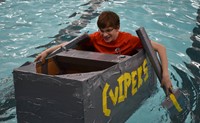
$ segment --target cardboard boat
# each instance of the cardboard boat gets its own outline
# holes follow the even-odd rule
[[[45,63],[26,63],[13,71],[16,105],[17,119],[18,123],[22,123],[26,122],[31,123],[123,123],[142,105],[144,101],[152,95],[156,87],[156,77],[150,63],[145,54],[144,50],[138,49],[133,55],[107,54],[89,51],[78,50],[69,44],[67,49],[60,51],[47,59]],[[75,39],[75,44],[78,44]]]

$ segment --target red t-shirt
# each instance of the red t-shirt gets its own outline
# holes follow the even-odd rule
[[[142,45],[140,39],[137,37],[132,35],[132,34],[125,32],[119,32],[119,34],[116,40],[108,43],[104,41],[103,37],[101,36],[100,32],[96,32],[92,34],[90,34],[90,40],[91,46],[92,44],[97,52],[112,54],[120,54],[118,53],[125,55],[131,55],[134,50],[138,48],[142,48]]]

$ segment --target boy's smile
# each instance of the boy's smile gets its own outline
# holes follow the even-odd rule
[[[105,42],[109,43],[116,40],[118,36],[118,33],[119,29],[111,28],[113,27],[107,27],[109,28],[99,29],[99,30],[101,34],[102,35]]]

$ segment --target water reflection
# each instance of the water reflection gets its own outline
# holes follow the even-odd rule
[[[100,12],[97,11],[97,8],[100,7],[102,2],[106,1],[108,0],[90,0],[88,3],[80,5],[81,6],[88,6],[89,4],[89,7],[81,13],[80,18],[72,22],[66,27],[60,30],[59,33],[52,37],[49,38],[55,38],[52,41],[47,44],[40,46],[36,47],[36,49],[46,47],[44,48],[48,48],[52,46],[53,45],[58,44],[64,41],[69,41],[81,34],[80,30],[86,27],[89,22],[90,24],[90,21],[98,16]],[[79,12],[74,12],[67,18],[71,18],[76,16],[80,14]],[[29,57],[34,57],[38,54],[37,53],[32,55]]]
[[[189,76],[188,74],[174,66],[172,66],[181,78],[182,80],[182,88],[189,96],[188,95],[190,102],[190,114],[192,121],[190,122],[199,123],[200,121],[200,82],[200,37],[200,9],[198,9],[197,12],[198,15],[196,19],[197,21],[197,27],[194,27],[193,31],[193,35],[191,37],[192,42],[193,40],[192,47],[187,48],[186,52],[189,57],[190,57],[191,61],[191,63],[184,63],[185,65],[190,71],[193,75],[194,76]],[[185,115],[182,116],[182,121],[175,119],[171,119],[175,122],[184,122],[185,120],[188,116],[187,115],[183,116]]]
[[[4,87],[4,88],[0,90],[0,122],[3,121],[7,121],[14,118],[15,116],[16,118],[16,113],[15,108],[16,104],[15,103],[14,88],[14,86],[13,85],[9,85],[13,83],[13,81],[12,77],[8,77],[6,78],[5,78],[1,80],[0,81],[1,83],[0,84],[5,86]]]

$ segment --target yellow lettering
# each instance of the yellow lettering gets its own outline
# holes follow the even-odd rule
[[[145,77],[144,78],[145,83],[146,82],[148,78],[149,77],[148,72],[147,59],[145,59],[143,63],[143,70]]]
[[[134,70],[131,72],[126,72],[120,76],[119,76],[117,80],[118,84],[118,86],[110,88],[110,86],[107,82],[105,85],[103,89],[102,96],[102,104],[103,112],[105,116],[110,116],[112,107],[113,106],[116,106],[117,104],[122,102],[125,101],[126,97],[127,99],[131,89],[131,95],[133,96],[137,93],[139,89],[143,84],[143,83],[147,81],[149,77],[147,61],[147,59],[144,59],[144,60],[141,66],[140,66],[135,70]],[[108,100],[109,102],[113,102],[109,106],[111,106],[111,107],[108,107]]]
[[[117,99],[118,99],[118,90],[120,89],[118,87],[115,87],[115,92],[113,93],[113,91],[111,90],[109,91],[109,95],[113,104],[115,106],[117,102]],[[114,94],[115,93],[115,94]]]
[[[124,78],[122,74],[118,79],[117,82],[118,80],[119,86],[119,96],[118,103],[122,102],[122,100],[123,102],[125,98],[123,94],[123,82]]]
[[[132,92],[131,90],[132,96],[137,92],[137,90],[136,83],[137,85],[136,78],[137,72],[136,71],[132,71],[131,73],[132,79]]]
[[[128,90],[129,85],[130,87],[131,81],[131,77],[130,73],[124,73],[124,94],[125,98],[127,98]]]
[[[103,112],[105,116],[110,116],[111,111],[112,110],[108,109],[107,104],[107,92],[109,88],[110,85],[106,83],[104,88],[103,91],[102,95],[103,99],[102,100]]]
[[[137,70],[138,75],[137,73],[138,77],[138,88],[140,88],[142,84],[143,80],[142,79],[142,66],[140,66]]]

